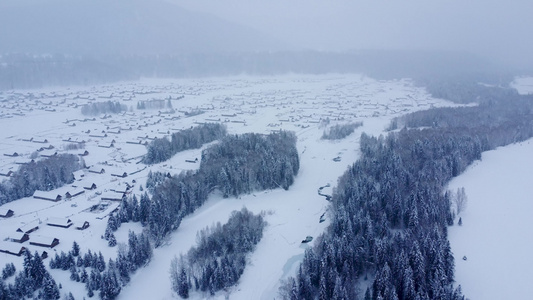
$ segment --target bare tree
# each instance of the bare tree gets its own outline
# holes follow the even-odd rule
[[[465,188],[463,187],[459,188],[458,188],[455,196],[453,200],[454,200],[456,207],[457,215],[458,215],[463,211],[466,209],[468,200],[465,192]]]

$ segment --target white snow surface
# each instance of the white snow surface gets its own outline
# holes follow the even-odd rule
[[[515,88],[518,92],[520,94],[524,95],[533,94],[533,77],[529,77],[526,76],[522,77],[516,77],[512,83],[511,82],[511,87]]]
[[[117,178],[109,175],[114,172],[136,170],[144,165],[136,163],[147,150],[144,146],[127,143],[140,140],[147,141],[146,136],[163,136],[202,122],[220,122],[226,124],[230,134],[251,132],[264,133],[282,129],[295,131],[298,138],[297,146],[300,157],[300,172],[287,192],[281,189],[261,191],[235,198],[224,199],[216,192],[194,213],[184,218],[179,228],[169,236],[165,244],[155,250],[151,262],[132,275],[131,282],[122,289],[119,299],[173,299],[180,298],[170,290],[169,270],[172,257],[184,254],[195,244],[197,231],[218,222],[225,223],[232,211],[246,207],[254,213],[264,212],[268,223],[262,239],[248,259],[248,263],[238,285],[227,291],[217,293],[212,299],[277,299],[280,280],[295,275],[306,248],[312,246],[315,241],[302,245],[301,240],[310,235],[316,238],[328,227],[329,220],[319,224],[320,216],[327,211],[329,202],[317,193],[319,187],[331,184],[321,192],[328,194],[334,190],[337,180],[358,157],[359,137],[363,131],[371,135],[381,135],[393,117],[435,106],[453,106],[450,102],[433,98],[422,88],[414,87],[410,80],[379,81],[357,74],[329,75],[291,75],[272,77],[257,77],[241,76],[222,78],[184,79],[146,79],[109,85],[0,92],[0,128],[10,128],[0,131],[0,168],[16,170],[19,166],[14,162],[27,159],[39,148],[51,144],[62,154],[69,138],[86,141],[85,148],[90,155],[83,157],[87,165],[106,169],[104,174],[86,173],[84,178],[72,185],[83,186],[93,182],[99,187],[68,200],[56,202],[26,198],[3,205],[2,209],[15,210],[14,217],[0,220],[0,240],[4,239],[21,226],[33,222],[41,227],[33,234],[60,238],[60,244],[47,252],[52,256],[61,251],[70,251],[73,241],[78,242],[84,254],[89,248],[94,252],[101,251],[106,259],[116,258],[116,248],[110,248],[101,237],[104,233],[108,215],[119,203],[100,201],[101,194],[127,183],[134,186],[130,193],[140,194],[139,185],[144,187],[149,170],[174,173],[197,168],[199,164],[184,162],[201,157],[202,148],[178,153],[169,161],[154,165],[126,178]],[[82,116],[78,104],[116,100],[128,106],[128,113],[107,118]],[[327,141],[320,138],[326,128],[321,122],[330,119],[330,125],[362,121],[364,125],[342,141]],[[61,294],[72,292],[77,300],[87,296],[83,284],[70,281],[68,272],[51,269],[51,274],[63,287]],[[170,98],[175,111],[168,114],[155,110],[137,110],[136,105],[139,100],[166,99]],[[126,223],[115,234],[118,243],[126,243],[129,230],[141,232],[140,224]],[[48,217],[69,218],[75,224],[67,229],[48,226],[44,223]],[[22,270],[22,258],[0,253],[1,263],[13,261],[18,270]],[[114,148],[101,148],[97,144],[115,139]],[[32,137],[49,140],[47,145],[26,141]],[[199,109],[205,112],[189,118],[183,113]],[[75,230],[85,221],[90,221],[90,227],[84,231]],[[101,209],[90,213],[88,208],[98,204],[108,204]],[[191,299],[201,299],[207,296],[193,291]],[[73,188],[66,186],[53,191],[63,194]],[[25,243],[31,251],[45,250]],[[94,137],[103,131],[109,135],[105,138]],[[469,222],[466,214],[474,210],[472,206],[465,214],[465,223]],[[18,152],[22,157],[3,156]],[[77,154],[83,150],[70,150]],[[332,161],[339,156],[340,162]]]
[[[461,213],[462,226],[455,225],[449,228],[449,238],[456,265],[455,279],[457,284],[461,285],[464,294],[470,299],[529,299],[533,293],[533,236],[529,231],[533,226],[531,215],[533,211],[533,139],[524,142],[503,147],[482,154],[482,160],[476,162],[461,175],[451,181],[448,187],[453,191],[464,186],[468,199],[468,205],[465,211]]]

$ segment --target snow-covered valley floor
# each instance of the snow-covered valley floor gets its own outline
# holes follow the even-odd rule
[[[85,173],[84,179],[76,184],[95,182],[98,188],[67,201],[51,202],[28,197],[0,206],[15,211],[14,217],[0,220],[0,242],[12,243],[8,239],[18,227],[35,222],[42,225],[36,233],[59,238],[61,243],[50,250],[51,254],[70,250],[73,241],[77,241],[83,250],[101,251],[107,260],[116,256],[116,248],[111,248],[100,237],[104,232],[108,214],[118,203],[112,202],[103,211],[87,212],[87,208],[102,202],[99,194],[135,182],[131,193],[139,195],[150,170],[160,170],[173,174],[199,166],[184,161],[200,157],[201,149],[184,151],[166,162],[147,167],[136,163],[147,150],[136,141],[145,142],[203,122],[220,122],[226,124],[229,134],[252,132],[265,133],[281,129],[295,131],[298,138],[297,148],[300,155],[300,171],[293,186],[287,192],[281,189],[256,192],[239,198],[224,199],[215,192],[199,210],[184,219],[178,230],[170,235],[165,245],[154,250],[154,256],[148,266],[137,271],[127,286],[123,287],[119,299],[177,299],[170,289],[169,270],[172,258],[185,252],[196,243],[196,232],[217,222],[225,223],[231,212],[245,206],[254,213],[265,212],[268,225],[237,286],[230,291],[217,293],[214,298],[249,299],[272,299],[277,297],[280,281],[295,274],[306,247],[313,244],[302,245],[300,241],[308,235],[316,237],[329,225],[326,212],[326,222],[320,223],[320,216],[327,210],[328,201],[317,193],[319,187],[330,185],[321,191],[330,195],[338,178],[358,157],[359,137],[362,132],[372,135],[382,134],[393,117],[435,106],[452,106],[450,102],[430,97],[425,90],[414,86],[410,80],[379,81],[359,75],[293,75],[276,77],[241,77],[177,80],[144,80],[104,86],[50,89],[29,91],[13,91],[0,93],[0,127],[10,129],[0,131],[0,150],[3,154],[20,153],[17,158],[1,155],[0,167],[3,171],[16,170],[19,160],[29,159],[39,146],[53,144],[59,153],[66,152],[64,145],[82,139],[89,154],[83,158],[87,165],[107,169],[105,174]],[[87,117],[80,114],[80,104],[109,100],[118,101],[128,106],[128,112],[120,115]],[[330,125],[364,122],[351,136],[339,141],[321,140],[327,119]],[[87,296],[83,284],[70,281],[68,272],[53,269],[51,273],[62,286],[61,294],[72,292],[76,300]],[[45,226],[49,217],[70,218],[76,224],[89,220],[91,227],[83,231]],[[173,109],[135,109],[138,102],[153,100],[171,101]],[[115,235],[119,243],[127,242],[128,230],[141,231],[140,224],[122,224]],[[21,271],[22,258],[0,252],[1,265],[12,260]],[[125,178],[112,177],[110,173],[125,170],[132,174]],[[44,250],[38,246],[26,245],[31,252]],[[189,116],[190,111],[202,110],[204,114]],[[194,292],[190,298],[197,299],[206,297]],[[47,139],[47,144],[36,143],[35,139]],[[71,187],[62,187],[56,193],[64,193]],[[114,141],[114,148],[102,147]]]

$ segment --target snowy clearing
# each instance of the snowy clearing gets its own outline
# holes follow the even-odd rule
[[[533,77],[518,77],[511,83],[511,87],[517,89],[518,93],[524,95],[533,94]]]
[[[467,209],[461,215],[463,226],[456,225],[449,228],[449,238],[455,258],[456,268],[455,278],[457,283],[461,284],[464,294],[471,299],[527,299],[533,292],[532,281],[533,283],[533,239],[528,230],[533,227],[531,215],[533,211],[533,192],[532,188],[533,168],[533,139],[483,153],[481,161],[477,161],[462,174],[450,182],[449,186],[452,191],[464,186],[468,199]]]

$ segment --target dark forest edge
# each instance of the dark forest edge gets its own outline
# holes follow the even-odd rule
[[[170,142],[167,138],[158,138],[152,141],[147,147],[147,153],[143,159],[143,163],[150,164],[160,163],[169,159],[177,153],[186,150],[193,149],[197,149],[201,147],[205,144],[220,139],[226,135],[227,131],[224,125],[216,123],[206,123],[192,128],[181,130],[172,134]]]
[[[360,127],[364,124],[361,122],[354,122],[356,123],[342,124],[338,124],[330,127],[329,129],[325,130],[321,138],[323,139],[330,140],[339,140],[344,138],[348,136],[354,132],[356,128]]]
[[[74,179],[73,173],[83,167],[77,156],[70,154],[60,154],[36,161],[31,161],[20,166],[18,170],[7,180],[0,182],[0,205],[22,198],[32,196],[36,190],[45,191],[49,191],[60,187],[66,184],[72,183]]]
[[[447,227],[454,223],[449,194],[443,191],[451,178],[460,174],[475,160],[481,159],[482,152],[513,143],[523,141],[533,136],[533,100],[531,96],[521,96],[509,89],[489,87],[467,83],[435,85],[428,89],[452,97],[455,102],[479,102],[477,107],[442,108],[416,112],[395,120],[392,127],[403,129],[376,138],[362,134],[360,142],[361,156],[338,181],[331,207],[332,223],[313,248],[306,251],[304,259],[295,278],[289,278],[280,290],[281,297],[288,299],[464,299],[460,286],[454,289],[454,260],[447,237]],[[358,288],[364,280],[369,288],[362,290]]]
[[[111,113],[117,114],[122,112],[127,111],[127,106],[122,104],[117,101],[107,101],[103,102],[95,102],[88,104],[83,105],[80,112],[84,115],[88,115],[92,116],[104,114]]]

